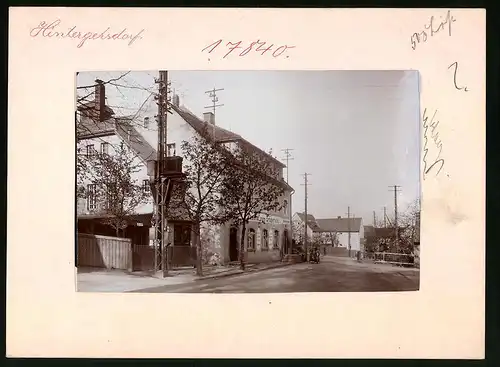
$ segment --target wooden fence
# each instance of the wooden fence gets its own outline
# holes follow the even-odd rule
[[[371,260],[377,263],[388,263],[396,265],[415,266],[415,256],[411,254],[396,253],[382,252],[365,252],[362,258]]]
[[[112,269],[117,269],[132,270],[132,245],[130,239],[97,235],[89,234],[83,234],[79,233],[77,237],[77,266],[98,267]]]

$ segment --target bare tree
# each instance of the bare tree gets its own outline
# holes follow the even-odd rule
[[[232,219],[233,223],[242,227],[239,250],[239,257],[241,269],[245,270],[245,234],[247,225],[250,220],[259,220],[262,215],[266,215],[270,212],[282,209],[284,204],[281,200],[284,193],[283,183],[278,180],[277,169],[274,165],[270,156],[242,143],[233,153],[233,157],[234,167],[224,181],[224,189],[222,197],[223,203],[223,207],[229,212],[233,214]]]
[[[230,213],[221,206],[221,194],[224,188],[224,182],[231,170],[231,163],[222,147],[209,138],[207,133],[203,132],[202,134],[194,136],[190,141],[183,141],[181,147],[186,164],[183,170],[186,176],[186,189],[184,193],[184,201],[186,205],[188,213],[192,222],[192,235],[197,251],[197,275],[203,275],[203,258],[204,252],[202,247],[201,234],[201,227],[203,223],[212,224],[221,224],[229,220],[231,217]]]
[[[148,189],[144,188],[134,176],[135,173],[140,171],[143,165],[125,144],[121,143],[117,147],[113,147],[114,152],[110,152],[109,154],[96,152],[86,156],[82,163],[86,176],[90,181],[89,189],[86,193],[87,197],[91,196],[96,203],[96,211],[104,214],[105,218],[102,222],[111,226],[115,229],[117,238],[127,226],[130,216],[134,215],[138,206],[147,202],[151,195]]]

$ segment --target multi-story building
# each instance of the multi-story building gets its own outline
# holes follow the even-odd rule
[[[196,135],[203,136],[203,132],[207,129],[215,140],[231,149],[243,145],[247,148],[253,149],[267,159],[274,169],[273,184],[280,185],[285,192],[281,198],[282,210],[266,213],[258,220],[254,220],[247,224],[245,238],[245,253],[248,262],[267,261],[280,258],[280,249],[286,250],[291,240],[291,229],[288,210],[292,188],[283,180],[283,163],[249,142],[239,135],[217,126],[213,113],[205,113],[201,119],[179,103],[179,97],[174,94],[171,112],[168,117],[167,135],[168,139],[168,156],[181,157],[181,144]],[[95,100],[79,107],[77,113],[77,154],[89,154],[112,153],[113,147],[122,144],[135,154],[137,161],[143,167],[134,175],[136,180],[142,182],[145,190],[149,190],[153,172],[151,163],[155,160],[158,134],[154,120],[147,117],[138,123],[131,117],[116,117],[112,109],[105,105],[105,84],[96,80]],[[205,246],[218,253],[223,263],[238,260],[239,245],[241,229],[228,223],[220,226],[203,226],[202,231],[202,239],[207,242]],[[99,234],[110,234],[110,229],[103,226],[99,219],[106,215],[92,194],[92,182],[83,180],[78,190],[86,193],[78,201],[77,213],[79,221],[78,229],[84,232],[99,231]],[[126,231],[136,245],[152,245],[153,233],[151,226],[154,206],[152,194],[148,201],[137,208]],[[168,212],[173,213],[168,222],[169,241],[174,248],[191,247],[191,223],[178,203],[172,202]],[[192,249],[185,252],[192,254]],[[184,160],[183,165],[190,164]]]

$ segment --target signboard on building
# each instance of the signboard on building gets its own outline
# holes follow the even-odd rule
[[[289,224],[289,220],[278,216],[270,216],[262,215],[262,213],[259,217],[259,222],[263,223],[264,224],[278,225]]]

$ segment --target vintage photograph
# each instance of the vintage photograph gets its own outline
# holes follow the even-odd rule
[[[419,73],[414,70],[374,71],[201,71],[155,70],[149,71],[88,71],[76,73],[75,135],[76,289],[81,292],[230,293],[419,291],[420,243],[420,114]]]

